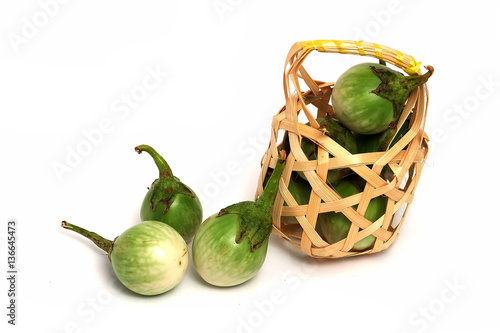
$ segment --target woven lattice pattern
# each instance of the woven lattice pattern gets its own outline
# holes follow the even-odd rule
[[[273,211],[273,233],[288,241],[309,256],[323,258],[333,258],[378,252],[389,247],[396,239],[414,195],[428,151],[428,138],[424,131],[428,100],[427,85],[422,85],[413,91],[407,101],[398,124],[398,130],[406,118],[410,119],[409,131],[389,150],[382,152],[351,154],[324,133],[315,119],[329,115],[335,116],[330,100],[334,83],[321,82],[310,77],[302,65],[308,54],[314,51],[371,56],[401,68],[410,74],[419,73],[418,66],[412,57],[387,47],[372,43],[343,41],[312,41],[295,43],[287,56],[284,75],[284,84],[286,104],[273,118],[270,144],[261,161],[262,168],[255,197],[262,193],[264,181],[267,171],[275,166],[283,133],[288,136],[290,150]],[[325,180],[328,170],[348,168],[367,181],[362,193],[343,198],[330,187]],[[346,238],[333,244],[325,242],[317,225],[318,213],[333,212],[342,212],[352,223]],[[293,171],[303,173],[312,188],[309,203],[299,206],[287,188]],[[373,223],[363,217],[370,200],[379,196],[387,196],[386,213]],[[308,160],[301,148],[301,141],[305,137],[318,145],[317,160]],[[362,252],[352,251],[353,244],[369,235],[375,236],[376,240],[372,248]],[[389,167],[393,174],[390,180],[380,176],[385,166]],[[290,224],[283,222],[285,216],[294,216],[299,223]],[[299,122],[298,118],[302,111],[310,125]],[[308,91],[300,91],[301,82],[309,87]]]

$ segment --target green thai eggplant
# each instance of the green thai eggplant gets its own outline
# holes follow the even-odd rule
[[[95,233],[64,221],[60,225],[66,229],[71,230],[91,240],[100,248],[107,253],[113,269],[117,277],[125,287],[136,293],[143,295],[157,295],[172,289],[180,283],[187,269],[189,259],[187,246],[184,240],[175,229],[164,223],[157,221],[144,221],[129,228],[112,241],[104,238]]]
[[[288,189],[298,205],[307,205],[309,201],[311,193],[311,187],[309,183],[305,180],[300,177],[294,171],[291,175],[288,186]],[[293,216],[281,216],[281,222],[287,224],[297,224],[298,220]],[[263,186],[265,187],[270,177],[269,173],[265,178]],[[285,201],[282,206],[289,206]]]
[[[318,221],[324,238],[331,244],[333,244],[346,238],[352,223],[342,212],[327,212],[318,215]],[[356,175],[354,175],[357,179],[353,179],[350,177],[343,179],[333,186],[334,189],[343,199],[361,192],[361,183]],[[388,198],[384,196],[379,196],[371,200],[365,212],[364,217],[373,222],[382,216],[385,212]],[[364,251],[373,247],[376,239],[372,234],[355,243],[350,251]],[[357,205],[352,208],[356,209]]]
[[[213,285],[222,287],[238,285],[250,279],[256,275],[264,263],[267,252],[268,242],[272,229],[272,215],[271,211],[279,188],[279,181],[285,165],[285,160],[283,156],[278,162],[263,192],[256,201],[245,201],[226,207],[205,220],[197,231],[192,244],[192,253],[194,266],[199,275],[207,282]]]
[[[159,178],[154,181],[146,194],[141,207],[140,216],[142,221],[153,220],[159,221],[167,224],[171,226],[188,242],[192,239],[203,218],[203,213],[200,201],[194,191],[172,174],[172,171],[164,158],[160,155],[151,147],[147,145],[139,145],[135,149],[139,154],[144,151],[151,155],[159,170]]]
[[[409,124],[410,120],[408,118],[402,125],[399,131],[396,134],[396,130],[390,128],[381,133],[369,135],[354,134],[358,149],[358,153],[366,153],[371,152],[384,151],[391,148],[408,132],[409,128]]]
[[[338,78],[332,90],[332,105],[335,113],[341,123],[346,127],[356,133],[367,135],[380,133],[390,128],[395,128],[404,105],[412,90],[425,83],[432,74],[434,69],[430,66],[427,67],[428,71],[422,75],[416,75],[406,76],[401,73],[381,64],[371,63],[362,63],[351,67]]]
[[[326,135],[343,147],[352,154],[356,154],[358,150],[356,141],[352,133],[345,127],[335,119],[328,115],[326,118],[318,118],[317,120],[320,126],[320,129],[324,130]],[[316,144],[307,138],[303,138],[301,144],[302,150],[309,160],[313,160],[317,159],[318,148]],[[344,168],[338,169],[329,170],[327,176],[327,183],[332,184],[352,173],[351,168]],[[306,179],[304,172],[297,172],[304,179]],[[310,125],[308,122],[306,125]]]

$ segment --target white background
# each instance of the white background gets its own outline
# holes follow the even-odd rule
[[[500,71],[498,64],[500,28],[496,11],[490,1],[276,1],[251,0],[135,1],[71,1],[28,0],[0,3],[0,205],[2,269],[6,273],[6,225],[9,218],[18,220],[18,326],[7,325],[7,280],[0,282],[0,326],[11,332],[95,332],[116,331],[283,332],[317,331],[360,332],[496,332],[500,292],[498,267],[498,177],[494,158],[497,146],[500,94]],[[430,100],[426,129],[433,145],[414,200],[397,241],[390,249],[379,254],[339,260],[312,260],[273,235],[264,267],[254,279],[238,287],[223,289],[204,284],[191,264],[182,282],[172,291],[156,297],[139,297],[119,284],[104,253],[86,240],[59,227],[63,219],[113,238],[139,221],[139,208],[147,188],[158,174],[150,157],[133,152],[137,144],[150,144],[166,157],[175,174],[202,197],[205,217],[234,202],[254,198],[261,158],[268,144],[271,120],[283,104],[282,72],[286,55],[293,42],[312,39],[363,39],[395,48],[436,69],[429,82]],[[312,53],[305,65],[314,78],[332,82],[353,62],[369,60],[340,55]],[[140,89],[150,70],[159,72],[158,83],[128,107],[123,100]],[[85,133],[94,133],[94,143],[90,145]],[[71,151],[86,151],[78,160]],[[95,134],[100,125],[107,133]],[[67,165],[57,173],[55,165]]]

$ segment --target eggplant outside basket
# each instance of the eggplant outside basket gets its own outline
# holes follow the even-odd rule
[[[387,151],[352,154],[325,134],[319,127],[316,118],[323,118],[328,114],[335,118],[335,113],[330,103],[334,82],[324,82],[313,79],[306,71],[303,64],[308,55],[314,51],[365,56],[373,57],[404,70],[409,75],[420,74],[420,63],[416,63],[413,57],[388,47],[373,43],[343,40],[316,40],[294,43],[286,59],[283,81],[286,103],[273,118],[270,143],[261,160],[261,169],[256,194],[256,199],[263,191],[263,185],[267,172],[274,168],[278,159],[283,137],[287,136],[289,151],[273,210],[273,233],[284,239],[309,256],[317,258],[335,258],[374,253],[387,249],[396,239],[414,195],[428,152],[428,137],[424,130],[428,101],[427,85],[423,84],[412,91],[406,102],[397,125],[398,131],[405,119],[410,118],[409,131]],[[348,168],[367,181],[362,192],[345,198],[336,193],[325,181],[328,170]],[[324,240],[317,225],[318,214],[333,211],[342,213],[352,222],[346,238],[332,244]],[[303,172],[312,189],[308,203],[299,206],[287,187],[293,172]],[[374,222],[365,219],[364,214],[371,199],[383,195],[388,198],[384,215]],[[304,137],[317,144],[317,160],[308,160],[301,147],[301,141]],[[377,237],[373,247],[362,252],[352,251],[353,244],[369,235]],[[386,165],[392,172],[391,180],[380,175]],[[299,223],[287,224],[282,217],[295,217]],[[304,113],[310,126],[299,121],[299,112]],[[309,87],[307,91],[301,91],[301,85]]]

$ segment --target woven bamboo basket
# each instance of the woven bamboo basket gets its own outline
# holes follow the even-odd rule
[[[313,79],[306,71],[303,64],[308,55],[314,51],[356,55],[373,57],[400,68],[410,75],[420,73],[420,63],[416,63],[413,57],[382,45],[364,42],[329,40],[318,40],[294,43],[286,59],[283,82],[286,103],[273,118],[270,144],[261,161],[262,170],[258,182],[256,198],[263,192],[263,184],[267,172],[274,168],[279,155],[281,137],[288,135],[290,149],[273,210],[273,232],[309,256],[319,258],[337,258],[378,252],[388,248],[396,239],[414,195],[428,152],[428,137],[424,131],[428,100],[428,90],[425,84],[413,90],[406,103],[397,126],[398,131],[406,117],[410,119],[409,130],[393,147],[383,152],[351,154],[321,131],[315,119],[328,115],[335,116],[330,100],[334,82],[324,82]],[[366,185],[361,193],[343,199],[325,181],[328,170],[348,168],[366,180]],[[320,229],[316,227],[318,214],[332,212],[342,212],[352,223],[346,238],[333,244],[329,243],[322,238]],[[312,188],[309,203],[299,206],[287,188],[293,171],[303,172]],[[373,223],[363,217],[370,200],[381,195],[388,197],[384,215]],[[301,148],[301,138],[307,138],[318,145],[318,159],[309,161]],[[372,248],[362,252],[352,251],[353,244],[369,235],[375,236],[376,240]],[[381,173],[386,164],[393,171],[393,178],[389,180],[382,178]],[[294,216],[299,223],[289,224],[281,222],[284,216]],[[300,111],[304,113],[311,126],[298,121]],[[310,90],[301,91],[300,85],[305,83]]]

